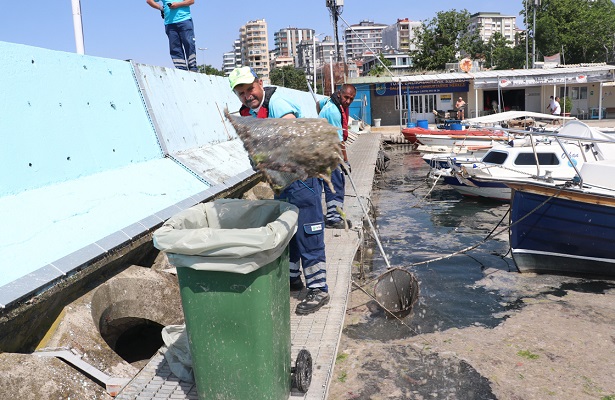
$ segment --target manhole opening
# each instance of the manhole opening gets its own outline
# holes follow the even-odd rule
[[[148,319],[133,317],[125,317],[111,321],[108,321],[103,332],[101,330],[101,336],[118,355],[127,362],[140,367],[149,361],[164,344],[162,339],[161,332],[164,326]]]

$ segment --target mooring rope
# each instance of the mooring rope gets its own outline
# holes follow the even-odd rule
[[[510,211],[510,207],[498,224],[494,228],[484,239],[477,243],[473,245],[452,253],[448,255],[432,259],[414,263],[411,264],[407,267],[413,267],[415,266],[450,258],[456,255],[462,254],[466,252],[474,249],[485,243],[490,237],[499,235],[508,229],[516,225],[522,221],[527,218],[539,209],[552,199],[560,194],[566,185],[562,185],[558,190],[558,191],[546,199],[527,214],[512,224],[502,229],[495,234],[492,234],[498,226],[503,222],[504,218]]]
[[[474,249],[485,243],[491,238],[499,235],[527,218],[542,207],[551,200],[559,195],[564,188],[568,186],[568,183],[560,186],[556,193],[550,196],[524,216],[510,225],[500,230],[494,234],[497,228],[501,225],[505,218],[510,212],[510,207],[500,220],[488,234],[479,242],[473,245],[452,253],[448,255],[410,264],[406,269],[417,266],[450,258],[456,255],[462,254]],[[371,297],[384,309],[392,315],[391,311],[387,309],[370,294],[365,291],[364,287],[369,285],[373,282],[377,281],[391,269],[387,269],[387,270],[375,278],[368,281],[362,287],[354,281],[351,282],[359,289],[367,294]],[[396,316],[397,319],[400,319]]]

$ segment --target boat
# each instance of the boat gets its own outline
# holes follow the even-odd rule
[[[509,201],[511,196],[510,188],[498,180],[502,178],[519,178],[532,177],[539,179],[561,181],[569,180],[577,174],[578,170],[586,160],[606,159],[611,157],[615,158],[615,154],[605,153],[608,149],[604,144],[601,153],[596,153],[596,147],[591,144],[591,138],[608,139],[603,134],[579,121],[572,121],[557,131],[557,136],[549,136],[529,134],[522,138],[518,138],[505,145],[497,145],[490,149],[479,162],[458,162],[449,164],[450,173],[442,175],[445,183],[451,186],[463,195],[493,199],[503,201]]]
[[[506,139],[507,135],[501,131],[496,131],[485,129],[464,129],[460,130],[452,129],[431,129],[419,127],[402,128],[402,133],[407,141],[413,144],[418,144],[428,146],[445,146],[452,147],[455,145],[464,146],[480,146],[495,140],[501,140]]]
[[[444,153],[454,151],[471,151],[481,149],[488,149],[497,143],[505,143],[517,134],[501,128],[518,129],[518,132],[538,130],[544,132],[552,131],[561,127],[562,122],[577,120],[572,117],[562,117],[539,113],[523,111],[509,111],[470,119],[462,121],[456,120],[447,120],[444,125],[439,125],[437,130],[420,127],[408,127],[401,130],[405,139],[418,146],[417,150],[424,152],[435,152]]]
[[[471,118],[463,121],[470,126],[490,126],[502,128],[521,128],[525,129],[530,128],[541,128],[547,130],[553,130],[563,125],[569,121],[578,120],[574,117],[567,117],[527,111],[507,111],[499,113],[495,113],[479,117]]]
[[[560,147],[550,141],[537,141],[532,145],[524,143],[520,146],[514,145],[496,145],[489,150],[480,161],[472,162],[450,163],[451,172],[443,177],[445,183],[452,187],[464,196],[479,197],[503,201],[510,201],[511,191],[505,184],[495,181],[485,181],[476,178],[489,177],[496,179],[503,177],[509,177],[544,176],[553,179],[565,180],[573,177],[576,171]],[[583,162],[582,155],[583,150],[578,144],[565,142],[564,146],[576,166]]]
[[[581,167],[580,174],[581,178],[558,184],[545,182],[508,182],[507,184],[513,191],[512,197],[509,235],[513,259],[520,272],[527,272],[572,275],[587,275],[615,277],[615,187],[612,177],[615,172],[615,160],[588,161]]]
[[[509,234],[512,257],[519,271],[539,273],[604,277],[615,278],[615,194],[615,145],[615,141],[607,135],[601,134],[591,139],[593,143],[585,145],[597,159],[585,161],[570,180],[560,181],[536,176],[521,178],[506,177],[497,179],[512,190]]]

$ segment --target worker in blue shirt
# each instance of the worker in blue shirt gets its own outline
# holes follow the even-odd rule
[[[353,102],[356,95],[356,88],[350,84],[345,84],[327,100],[319,102],[317,109],[320,109],[319,117],[324,118],[331,124],[339,128],[338,133],[340,140],[344,165],[337,168],[331,173],[331,182],[334,189],[335,193],[330,189],[328,185],[323,185],[325,194],[326,209],[325,226],[328,228],[345,229],[345,224],[344,219],[340,213],[343,209],[345,192],[345,180],[344,173],[350,173],[350,166],[346,151],[346,143],[348,136],[349,105]],[[346,221],[349,227],[353,226],[350,221]]]
[[[175,68],[197,72],[196,46],[193,22],[191,15],[190,6],[194,4],[194,0],[146,0],[147,4],[153,8],[161,11],[165,26],[165,32],[168,38],[170,54]]]
[[[290,278],[290,290],[303,290],[300,267],[302,268],[308,292],[305,298],[296,307],[296,314],[308,314],[316,311],[329,302],[328,287],[326,281],[326,264],[323,215],[321,198],[322,188],[319,178],[310,178],[294,181],[274,198],[289,202],[299,209],[297,231],[289,243]],[[262,81],[250,67],[242,67],[234,69],[229,76],[229,80],[231,88],[243,105],[240,111],[240,115],[262,118],[301,118],[302,114],[300,108],[274,88],[270,87],[265,88]]]

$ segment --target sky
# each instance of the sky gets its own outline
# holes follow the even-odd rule
[[[238,0],[215,2],[196,0],[191,10],[194,23],[197,48],[207,49],[197,51],[198,64],[209,64],[221,70],[223,53],[231,51],[234,40],[239,38],[239,28],[250,20],[265,19],[268,25],[270,51],[274,47],[273,33],[287,27],[315,29],[316,33],[333,36],[333,28],[325,0],[264,0],[259,3]],[[139,63],[167,67],[173,67],[168,51],[168,43],[160,13],[149,6],[145,0],[120,0],[115,2],[102,0],[81,0],[81,10],[83,25],[85,54],[100,57],[123,60],[131,59]],[[365,20],[391,25],[399,19],[407,18],[413,21],[421,21],[433,19],[439,11],[459,10],[466,9],[471,13],[482,12],[498,12],[502,14],[518,16],[516,25],[522,29],[524,23],[519,15],[524,0],[504,0],[489,3],[483,0],[439,0],[435,1],[405,0],[345,0],[340,20],[339,31],[340,41],[346,27]],[[48,1],[36,0],[27,4],[27,10],[18,6],[19,14],[10,16],[11,6],[3,7],[3,17],[0,26],[0,41],[11,42],[67,52],[76,52],[71,0],[58,0]]]

